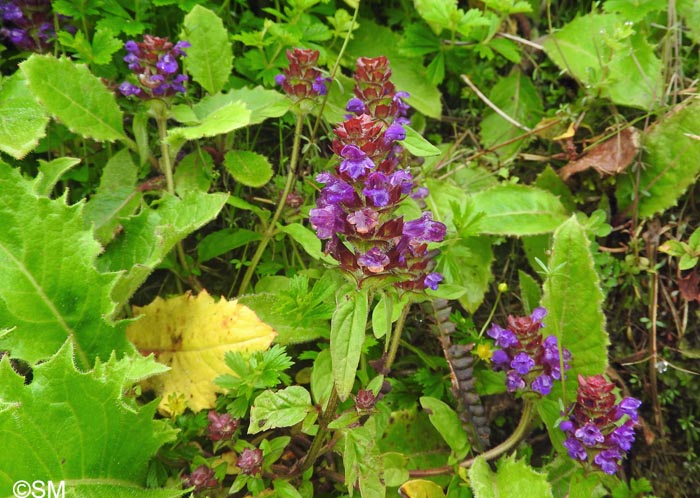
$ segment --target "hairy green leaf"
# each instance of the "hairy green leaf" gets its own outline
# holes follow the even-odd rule
[[[3,221],[3,228],[0,232],[0,328],[15,328],[12,332],[0,338],[0,349],[10,350],[12,355],[33,363],[53,355],[69,337],[74,341],[77,360],[83,368],[89,368],[97,357],[107,359],[114,350],[121,353],[134,350],[127,341],[121,325],[112,325],[105,320],[116,308],[109,295],[119,275],[112,273],[99,273],[95,267],[95,261],[102,248],[94,239],[90,230],[84,228],[83,204],[67,206],[64,199],[54,200],[34,194],[34,186],[7,165],[0,164],[0,217]]]
[[[549,498],[553,496],[550,484],[548,483],[546,474],[538,472],[522,460],[516,460],[515,456],[501,458],[497,463],[497,469],[494,473],[484,457],[477,457],[469,470],[469,479],[475,498],[517,497],[522,498]]]
[[[365,337],[365,331],[368,313],[368,294],[366,289],[359,291],[355,289],[350,290],[346,289],[340,291],[337,297],[337,306],[331,321],[330,347],[334,378],[336,389],[341,400],[346,400],[352,390],[361,354],[361,350]]]
[[[199,123],[192,126],[171,128],[168,132],[166,140],[172,144],[177,145],[189,140],[194,140],[206,137],[211,137],[229,132],[249,125],[251,113],[247,108],[245,104],[241,102],[232,102],[224,105],[213,110],[205,116],[198,116],[200,120]]]
[[[518,236],[539,234],[553,231],[567,218],[566,211],[557,197],[549,192],[533,187],[521,185],[501,185],[476,193],[471,197],[475,205],[475,210],[483,213],[483,217],[478,220],[478,228],[481,233]]]
[[[438,271],[442,273],[447,283],[462,287],[464,292],[459,298],[460,303],[468,312],[473,312],[481,305],[489,283],[493,277],[491,271],[491,265],[494,259],[493,252],[491,246],[491,240],[487,237],[463,237],[443,247],[438,258]]]
[[[64,174],[76,165],[80,163],[80,159],[69,157],[59,157],[49,162],[39,159],[39,171],[34,182],[34,193],[40,196],[50,197],[55,186]]]
[[[21,72],[19,71],[12,76],[2,81],[0,88],[0,114],[2,118],[0,122],[0,150],[17,159],[21,159],[37,146],[39,139],[45,136],[45,130],[49,119],[41,105],[34,99]]]
[[[644,141],[646,153],[644,159],[645,166],[639,171],[638,186],[636,175],[624,176],[618,180],[616,195],[622,208],[630,207],[636,197],[638,213],[643,217],[648,217],[674,206],[680,197],[695,182],[700,169],[700,141],[697,136],[700,129],[700,103],[695,102],[673,113],[654,125]]]
[[[151,359],[146,360],[125,358],[117,361],[113,355],[106,363],[98,362],[91,372],[79,372],[72,361],[74,352],[71,341],[67,341],[49,361],[36,365],[33,370],[33,381],[28,385],[14,371],[7,356],[0,361],[0,430],[3,435],[4,451],[0,452],[0,496],[10,496],[13,483],[19,480],[65,482],[66,496],[79,497],[108,496],[118,498],[163,498],[181,496],[182,490],[145,490],[148,463],[162,444],[174,439],[175,433],[166,423],[154,419],[156,402],[141,407],[122,396],[137,377],[150,376],[163,370]]]
[[[116,102],[114,96],[97,77],[91,74],[86,65],[77,64],[66,58],[57,59],[53,56],[33,54],[30,58],[19,65],[28,82],[32,94],[43,104],[47,111],[63,123],[72,131],[80,135],[100,141],[112,141],[126,138],[122,124],[123,115]]]
[[[405,127],[406,133],[406,138],[401,143],[411,154],[418,157],[433,156],[439,155],[441,151],[427,140],[420,134],[408,126]]]
[[[189,41],[191,45],[186,51],[187,55],[184,62],[185,68],[195,81],[211,94],[219,92],[227,82],[231,73],[233,58],[231,44],[228,37],[228,32],[224,26],[222,20],[212,11],[200,5],[196,5],[184,18],[183,31],[180,35],[180,39]]]
[[[302,421],[313,408],[309,392],[303,387],[298,385],[275,391],[265,391],[256,398],[250,413],[250,422],[248,433],[253,434],[273,428],[292,426]]]
[[[251,187],[261,187],[267,183],[273,176],[272,166],[266,157],[255,152],[243,150],[230,150],[225,155],[223,164],[236,181],[244,185]]]
[[[463,458],[469,450],[470,446],[466,433],[462,427],[459,417],[455,411],[448,405],[439,399],[426,396],[420,398],[421,406],[428,411],[428,415],[431,422],[458,458]]]

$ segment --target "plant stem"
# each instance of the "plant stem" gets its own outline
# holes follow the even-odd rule
[[[294,184],[299,156],[302,130],[305,114],[297,114],[292,152],[286,183],[276,210],[268,225],[245,273],[239,289],[238,295],[242,295],[246,291],[254,273],[267,245],[276,232],[276,225],[285,207],[287,198]]]
[[[395,360],[399,345],[403,329],[408,312],[410,308],[410,304],[407,304],[402,310],[400,315],[394,327],[390,346],[385,364],[383,369],[388,375]]]
[[[328,425],[335,416],[335,413],[339,403],[339,398],[335,386],[333,386],[325,409],[319,421],[319,429],[306,456],[300,466],[299,473],[302,473],[312,466],[321,452],[322,447],[328,433]]]

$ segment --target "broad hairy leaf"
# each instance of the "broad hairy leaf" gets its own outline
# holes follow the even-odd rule
[[[50,197],[55,186],[63,175],[65,173],[81,162],[79,158],[65,157],[59,157],[51,161],[45,161],[39,158],[39,171],[34,182],[34,193],[40,196]]]
[[[211,94],[219,92],[227,82],[232,70],[233,57],[228,32],[224,26],[222,20],[212,11],[200,5],[196,5],[184,18],[183,31],[180,35],[180,39],[189,41],[191,45],[186,51],[187,55],[184,61],[185,68],[195,81]]]
[[[0,496],[10,496],[13,483],[19,480],[65,482],[65,497],[165,498],[181,496],[182,490],[145,489],[148,463],[161,445],[175,438],[175,431],[162,421],[154,420],[155,403],[139,406],[122,395],[136,379],[160,372],[161,368],[151,359],[134,359],[127,357],[117,361],[113,355],[104,363],[98,361],[92,371],[79,372],[73,362],[74,350],[71,341],[67,341],[51,359],[34,367],[32,383],[25,385],[25,379],[14,372],[7,356],[0,361],[0,430],[3,435],[3,450],[0,454]]]
[[[156,208],[144,208],[138,215],[121,221],[121,232],[107,247],[98,260],[98,267],[104,271],[123,271],[112,293],[113,300],[123,305],[155,268],[160,264],[177,242],[216,217],[228,198],[224,193],[207,194],[203,192],[187,191],[182,199],[165,193]]]
[[[267,158],[261,154],[252,151],[240,150],[230,150],[225,155],[223,164],[236,181],[246,186],[253,187],[261,187],[267,183],[273,176],[272,166]]]
[[[114,325],[105,321],[116,309],[110,295],[118,277],[115,273],[100,273],[94,266],[102,247],[94,240],[91,230],[84,228],[83,204],[68,206],[65,198],[54,200],[34,194],[34,185],[20,176],[19,172],[0,163],[0,218],[4,221],[0,234],[0,328],[14,328],[12,332],[0,338],[0,349],[10,350],[12,355],[33,363],[53,355],[69,337],[73,339],[77,361],[82,368],[89,368],[97,357],[107,360],[113,351],[121,352],[133,351],[126,338],[121,324]]]
[[[591,88],[618,104],[646,109],[652,109],[660,104],[662,97],[662,64],[654,53],[654,48],[646,39],[644,33],[634,33],[633,28],[626,24],[628,18],[614,14],[600,14],[593,13],[577,18],[567,24],[560,30],[548,36],[543,43],[547,55],[562,69],[567,71],[587,88]]]
[[[446,283],[462,287],[464,293],[458,298],[461,305],[469,312],[473,312],[481,305],[489,283],[493,277],[491,270],[491,265],[494,259],[490,237],[463,237],[442,247],[438,260],[438,271],[442,273]]]
[[[428,413],[429,419],[458,458],[463,458],[470,447],[466,432],[463,430],[458,414],[448,405],[439,399],[427,396],[420,397],[420,404]]]
[[[571,368],[567,371],[564,390],[566,395],[565,404],[573,401],[576,395],[578,375],[591,375],[603,373],[607,366],[607,348],[609,340],[605,327],[605,316],[602,309],[603,295],[599,285],[599,279],[594,267],[589,241],[583,228],[574,215],[556,230],[548,268],[548,274],[544,284],[542,304],[548,311],[543,321],[545,325],[543,332],[557,336],[560,345],[568,349],[572,353]],[[562,388],[556,384],[551,395],[539,401],[537,407],[554,441],[563,441],[563,433],[553,425],[559,414],[557,398],[562,397]]]
[[[229,132],[249,125],[251,113],[243,102],[231,102],[224,105],[213,110],[204,116],[198,116],[199,122],[193,126],[170,128],[166,140],[174,145],[178,145],[190,140],[194,140],[206,137],[211,137]]]
[[[540,119],[543,111],[543,106],[536,88],[529,77],[521,71],[516,69],[509,75],[499,80],[489,92],[488,97],[495,105],[507,115],[522,125],[529,127],[535,126]],[[490,148],[508,141],[524,133],[524,130],[507,121],[492,109],[486,109],[481,124],[481,134],[484,146]],[[526,140],[522,139],[496,149],[496,154],[505,159],[514,156]]]
[[[401,143],[411,154],[418,157],[433,156],[439,155],[441,151],[427,140],[419,133],[409,126],[405,126],[406,134],[406,138]]]
[[[21,72],[19,71],[12,76],[0,82],[0,115],[2,119],[0,123],[0,150],[17,159],[21,159],[37,146],[39,139],[45,136],[45,130],[49,119],[43,108],[33,97]]]
[[[274,428],[292,426],[302,421],[313,408],[310,394],[304,387],[296,385],[276,391],[269,390],[262,393],[256,398],[250,412],[250,421],[248,433],[253,434]]]
[[[549,192],[533,187],[522,185],[501,185],[476,193],[472,197],[477,212],[484,213],[478,222],[478,229],[480,233],[518,236],[539,234],[553,231],[563,222],[567,219],[566,211],[557,197]]]
[[[252,310],[234,300],[221,299],[217,302],[205,290],[198,295],[185,294],[165,300],[158,297],[149,305],[142,307],[134,307],[134,314],[141,319],[129,324],[126,334],[143,354],[154,354],[158,362],[170,367],[171,371],[144,381],[144,389],[152,389],[162,398],[158,407],[161,412],[170,414],[172,410],[168,398],[171,394],[183,394],[187,406],[195,412],[214,407],[216,393],[223,390],[212,382],[217,377],[231,372],[223,358],[227,351],[249,352],[267,349],[276,335],[273,329],[258,318]]]
[[[515,456],[502,458],[496,463],[497,468],[496,473],[492,471],[487,461],[482,457],[477,457],[469,470],[469,479],[475,498],[517,497],[522,498],[553,498],[551,487],[547,480],[547,475],[536,471],[523,460],[516,460]]]
[[[77,64],[66,58],[58,59],[50,55],[32,54],[20,67],[29,85],[31,92],[44,106],[48,112],[77,134],[100,141],[112,141],[126,138],[122,124],[123,115],[117,104],[114,96],[97,77],[93,75],[85,65]]]
[[[341,400],[346,400],[352,390],[361,354],[361,350],[365,337],[365,331],[367,323],[368,309],[368,294],[367,290],[350,289],[346,287],[338,292],[337,299],[337,306],[331,320],[330,347],[334,378],[336,389]]]
[[[622,208],[629,207],[636,199],[638,212],[641,217],[648,217],[674,206],[680,197],[695,182],[700,169],[700,142],[698,135],[700,128],[700,103],[696,102],[676,110],[653,126],[644,140],[645,154],[643,158],[644,167],[639,171],[638,184],[636,174],[618,178],[616,195]]]

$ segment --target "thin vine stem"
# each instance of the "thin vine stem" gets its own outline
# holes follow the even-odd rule
[[[268,244],[276,232],[276,225],[285,207],[287,199],[295,180],[299,157],[302,131],[305,115],[301,113],[297,114],[294,134],[293,145],[286,183],[275,212],[269,223],[245,273],[239,289],[238,295],[244,294],[250,283],[260,260]]]
[[[402,310],[400,315],[394,327],[391,339],[390,347],[388,351],[387,358],[384,367],[384,371],[388,373],[391,369],[396,357],[403,329],[408,312],[410,308],[410,304],[407,304]]]

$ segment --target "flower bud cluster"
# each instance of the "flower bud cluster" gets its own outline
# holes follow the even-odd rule
[[[572,354],[565,348],[559,348],[556,336],[550,335],[544,338],[540,331],[543,326],[542,320],[546,314],[546,308],[539,307],[534,310],[530,316],[518,317],[509,316],[507,320],[508,328],[505,329],[494,323],[487,333],[490,337],[494,338],[499,349],[495,350],[491,358],[494,370],[503,370],[507,372],[506,383],[508,391],[533,391],[543,395],[549,394],[552,390],[553,380],[562,380],[562,368],[567,371]]]
[[[578,380],[579,385],[576,402],[571,405],[565,415],[565,419],[558,426],[568,437],[563,443],[570,457],[593,466],[608,474],[615,474],[619,468],[620,462],[632,445],[635,439],[634,427],[638,419],[638,409],[642,402],[632,397],[624,398],[618,403],[613,392],[615,386],[600,375],[585,377],[579,375]],[[623,418],[627,419],[620,423]]]
[[[245,448],[240,454],[237,461],[236,466],[238,466],[243,474],[252,475],[257,475],[261,473],[261,467],[263,460],[263,451],[257,448],[252,449],[250,448]]]
[[[142,42],[129,41],[124,45],[128,53],[124,58],[129,68],[137,75],[138,85],[126,81],[119,85],[120,92],[127,97],[132,95],[142,98],[165,97],[186,91],[184,84],[188,79],[187,75],[181,73],[178,58],[186,56],[185,49],[191,46],[188,41],[180,41],[174,44],[166,38],[161,38],[146,34]]]
[[[275,82],[282,87],[287,94],[298,102],[305,99],[314,99],[320,95],[326,95],[328,91],[327,86],[331,80],[327,77],[324,77],[321,72],[316,66],[320,53],[316,50],[295,48],[292,50],[287,50],[286,55],[290,65],[275,77]]]
[[[207,431],[209,439],[213,441],[218,441],[231,439],[238,428],[240,421],[232,417],[227,413],[220,414],[213,410],[210,410],[207,416],[208,422]]]
[[[44,52],[50,49],[52,40],[56,37],[54,26],[54,14],[51,7],[51,2],[47,0],[0,0],[0,15],[2,22],[0,29],[0,39],[7,40],[20,49],[40,52]],[[76,29],[72,26],[63,26],[65,30],[74,33]],[[60,24],[67,18],[59,15],[58,20]]]
[[[445,225],[433,219],[431,212],[424,212],[418,220],[406,221],[394,212],[403,200],[416,190],[411,171],[399,167],[403,148],[395,142],[405,139],[405,105],[388,80],[391,74],[385,57],[373,59],[360,58],[355,76],[356,83],[355,94],[348,107],[353,110],[353,101],[359,103],[345,121],[335,128],[332,148],[338,162],[334,173],[322,172],[315,179],[324,186],[317,201],[317,207],[310,211],[310,221],[320,239],[328,240],[324,249],[361,285],[367,278],[388,278],[399,288],[416,291],[421,291],[427,288],[436,289],[443,276],[430,270],[434,268],[433,252],[428,251],[428,243],[442,241],[446,233]]]
[[[215,476],[214,470],[206,465],[200,465],[189,475],[183,475],[182,480],[183,486],[187,488],[194,487],[194,491],[196,492],[217,487],[219,483]]]

